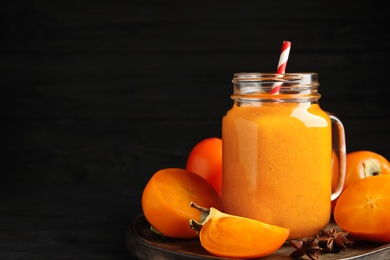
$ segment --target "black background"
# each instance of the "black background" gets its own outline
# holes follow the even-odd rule
[[[300,1],[152,1],[46,1],[17,0],[1,3],[1,22],[1,122],[3,144],[1,150],[2,165],[0,187],[0,259],[132,259],[125,244],[125,228],[128,222],[141,212],[140,199],[143,187],[154,172],[165,167],[185,167],[186,157],[195,143],[206,137],[220,136],[222,115],[231,107],[232,73],[252,71],[276,72],[282,42],[287,39],[293,43],[286,72],[319,72],[322,109],[335,113],[343,121],[346,132],[347,151],[371,150],[390,158],[390,134],[388,99],[389,94],[388,69],[390,35],[388,27],[389,17],[383,1],[314,1],[310,0]]]

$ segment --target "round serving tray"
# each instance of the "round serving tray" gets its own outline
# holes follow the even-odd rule
[[[126,239],[127,247],[131,254],[138,259],[143,260],[192,260],[196,259],[201,260],[207,259],[226,260],[231,258],[223,258],[211,255],[201,247],[198,239],[187,240],[183,239],[165,238],[155,233],[150,230],[150,225],[142,214],[128,223],[126,231]],[[334,260],[341,259],[361,260],[390,259],[390,244],[382,244],[357,241],[352,245],[339,253],[334,253],[320,254],[320,260],[325,260],[330,259]],[[289,243],[285,243],[282,247],[272,254],[261,258],[263,260],[275,260],[292,259],[289,255],[295,250]],[[337,227],[332,220],[327,228]]]

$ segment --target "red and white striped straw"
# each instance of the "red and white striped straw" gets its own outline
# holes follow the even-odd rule
[[[287,41],[284,41],[282,47],[282,48],[276,73],[280,74],[284,74],[286,69],[288,59],[291,47],[291,42]],[[274,85],[270,92],[272,94],[278,94],[280,90],[281,84],[276,84],[278,85]]]

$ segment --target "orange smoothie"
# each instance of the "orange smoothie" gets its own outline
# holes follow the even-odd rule
[[[312,236],[316,234],[327,225],[330,219],[331,195],[332,151],[332,132],[331,122],[328,114],[321,109],[317,102],[258,102],[238,105],[237,101],[223,118],[222,125],[223,153],[223,185],[222,198],[225,212],[255,219],[271,224],[282,226],[290,229],[290,239]]]

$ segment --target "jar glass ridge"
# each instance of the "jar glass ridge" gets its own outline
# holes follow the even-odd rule
[[[306,72],[304,73],[287,73],[283,74],[269,73],[235,73],[232,82],[234,85],[234,90],[231,98],[238,102],[254,100],[258,99],[264,102],[283,102],[318,101],[321,96],[318,92],[319,83],[318,80],[318,73]],[[272,94],[271,91],[277,84],[281,88],[277,94]]]

